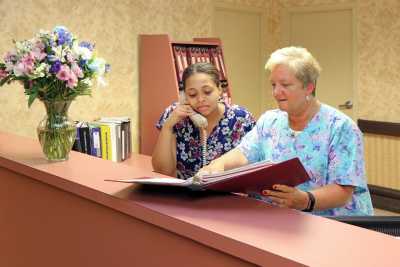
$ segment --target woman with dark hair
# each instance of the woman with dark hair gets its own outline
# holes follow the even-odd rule
[[[156,126],[160,132],[152,157],[152,164],[155,171],[164,174],[184,179],[191,177],[202,167],[238,145],[242,137],[254,127],[255,121],[252,115],[245,109],[236,105],[228,105],[221,101],[222,90],[220,84],[218,70],[211,63],[196,63],[186,68],[183,74],[183,89],[179,103],[174,103],[165,110]]]

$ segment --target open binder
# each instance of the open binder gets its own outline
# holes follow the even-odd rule
[[[302,164],[298,158],[294,158],[289,160],[278,163],[264,162],[255,163],[215,174],[202,175],[201,177],[191,177],[186,180],[175,178],[147,177],[142,177],[131,179],[107,179],[106,181],[152,185],[167,186],[186,187],[195,190],[210,190],[227,192],[248,193],[258,193],[265,189],[272,189],[273,184],[284,184],[290,186],[296,186],[307,181],[309,176]]]

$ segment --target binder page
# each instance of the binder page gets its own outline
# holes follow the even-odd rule
[[[152,177],[139,177],[141,178],[127,179],[108,179],[104,181],[106,181],[130,183],[144,184],[155,185],[164,185],[169,186],[167,185],[174,186],[187,186],[191,184],[192,180],[190,179],[186,180],[175,178]]]

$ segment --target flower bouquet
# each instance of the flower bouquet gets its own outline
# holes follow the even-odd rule
[[[28,97],[28,108],[37,98],[45,104],[47,115],[40,123],[37,130],[39,139],[44,153],[50,161],[66,160],[75,140],[76,132],[74,123],[68,119],[67,112],[72,101],[79,95],[91,95],[92,83],[95,77],[98,84],[105,86],[104,75],[111,69],[104,59],[96,57],[93,44],[84,41],[80,42],[64,26],[57,26],[50,32],[42,30],[32,39],[19,42],[14,40],[15,48],[5,54],[4,61],[0,61],[0,86],[17,81],[23,85],[25,93]]]

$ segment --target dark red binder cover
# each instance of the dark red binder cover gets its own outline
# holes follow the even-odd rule
[[[131,179],[107,179],[106,181],[129,183],[135,183],[147,185],[171,186],[186,187],[195,191],[202,190],[210,190],[226,192],[249,193],[258,193],[265,189],[272,189],[273,184],[282,184],[292,186],[296,186],[308,180],[309,176],[298,158],[295,158],[279,163],[259,162],[219,173],[207,175],[203,175],[201,177],[192,177],[186,180],[176,178],[162,177],[139,177]]]
[[[298,158],[294,158],[289,160],[267,166],[264,168],[258,168],[241,173],[236,174],[229,178],[213,182],[202,186],[202,189],[230,192],[236,192],[251,193],[255,192],[258,193],[265,189],[272,189],[273,184],[284,184],[290,186],[296,186],[309,180],[309,176]]]

